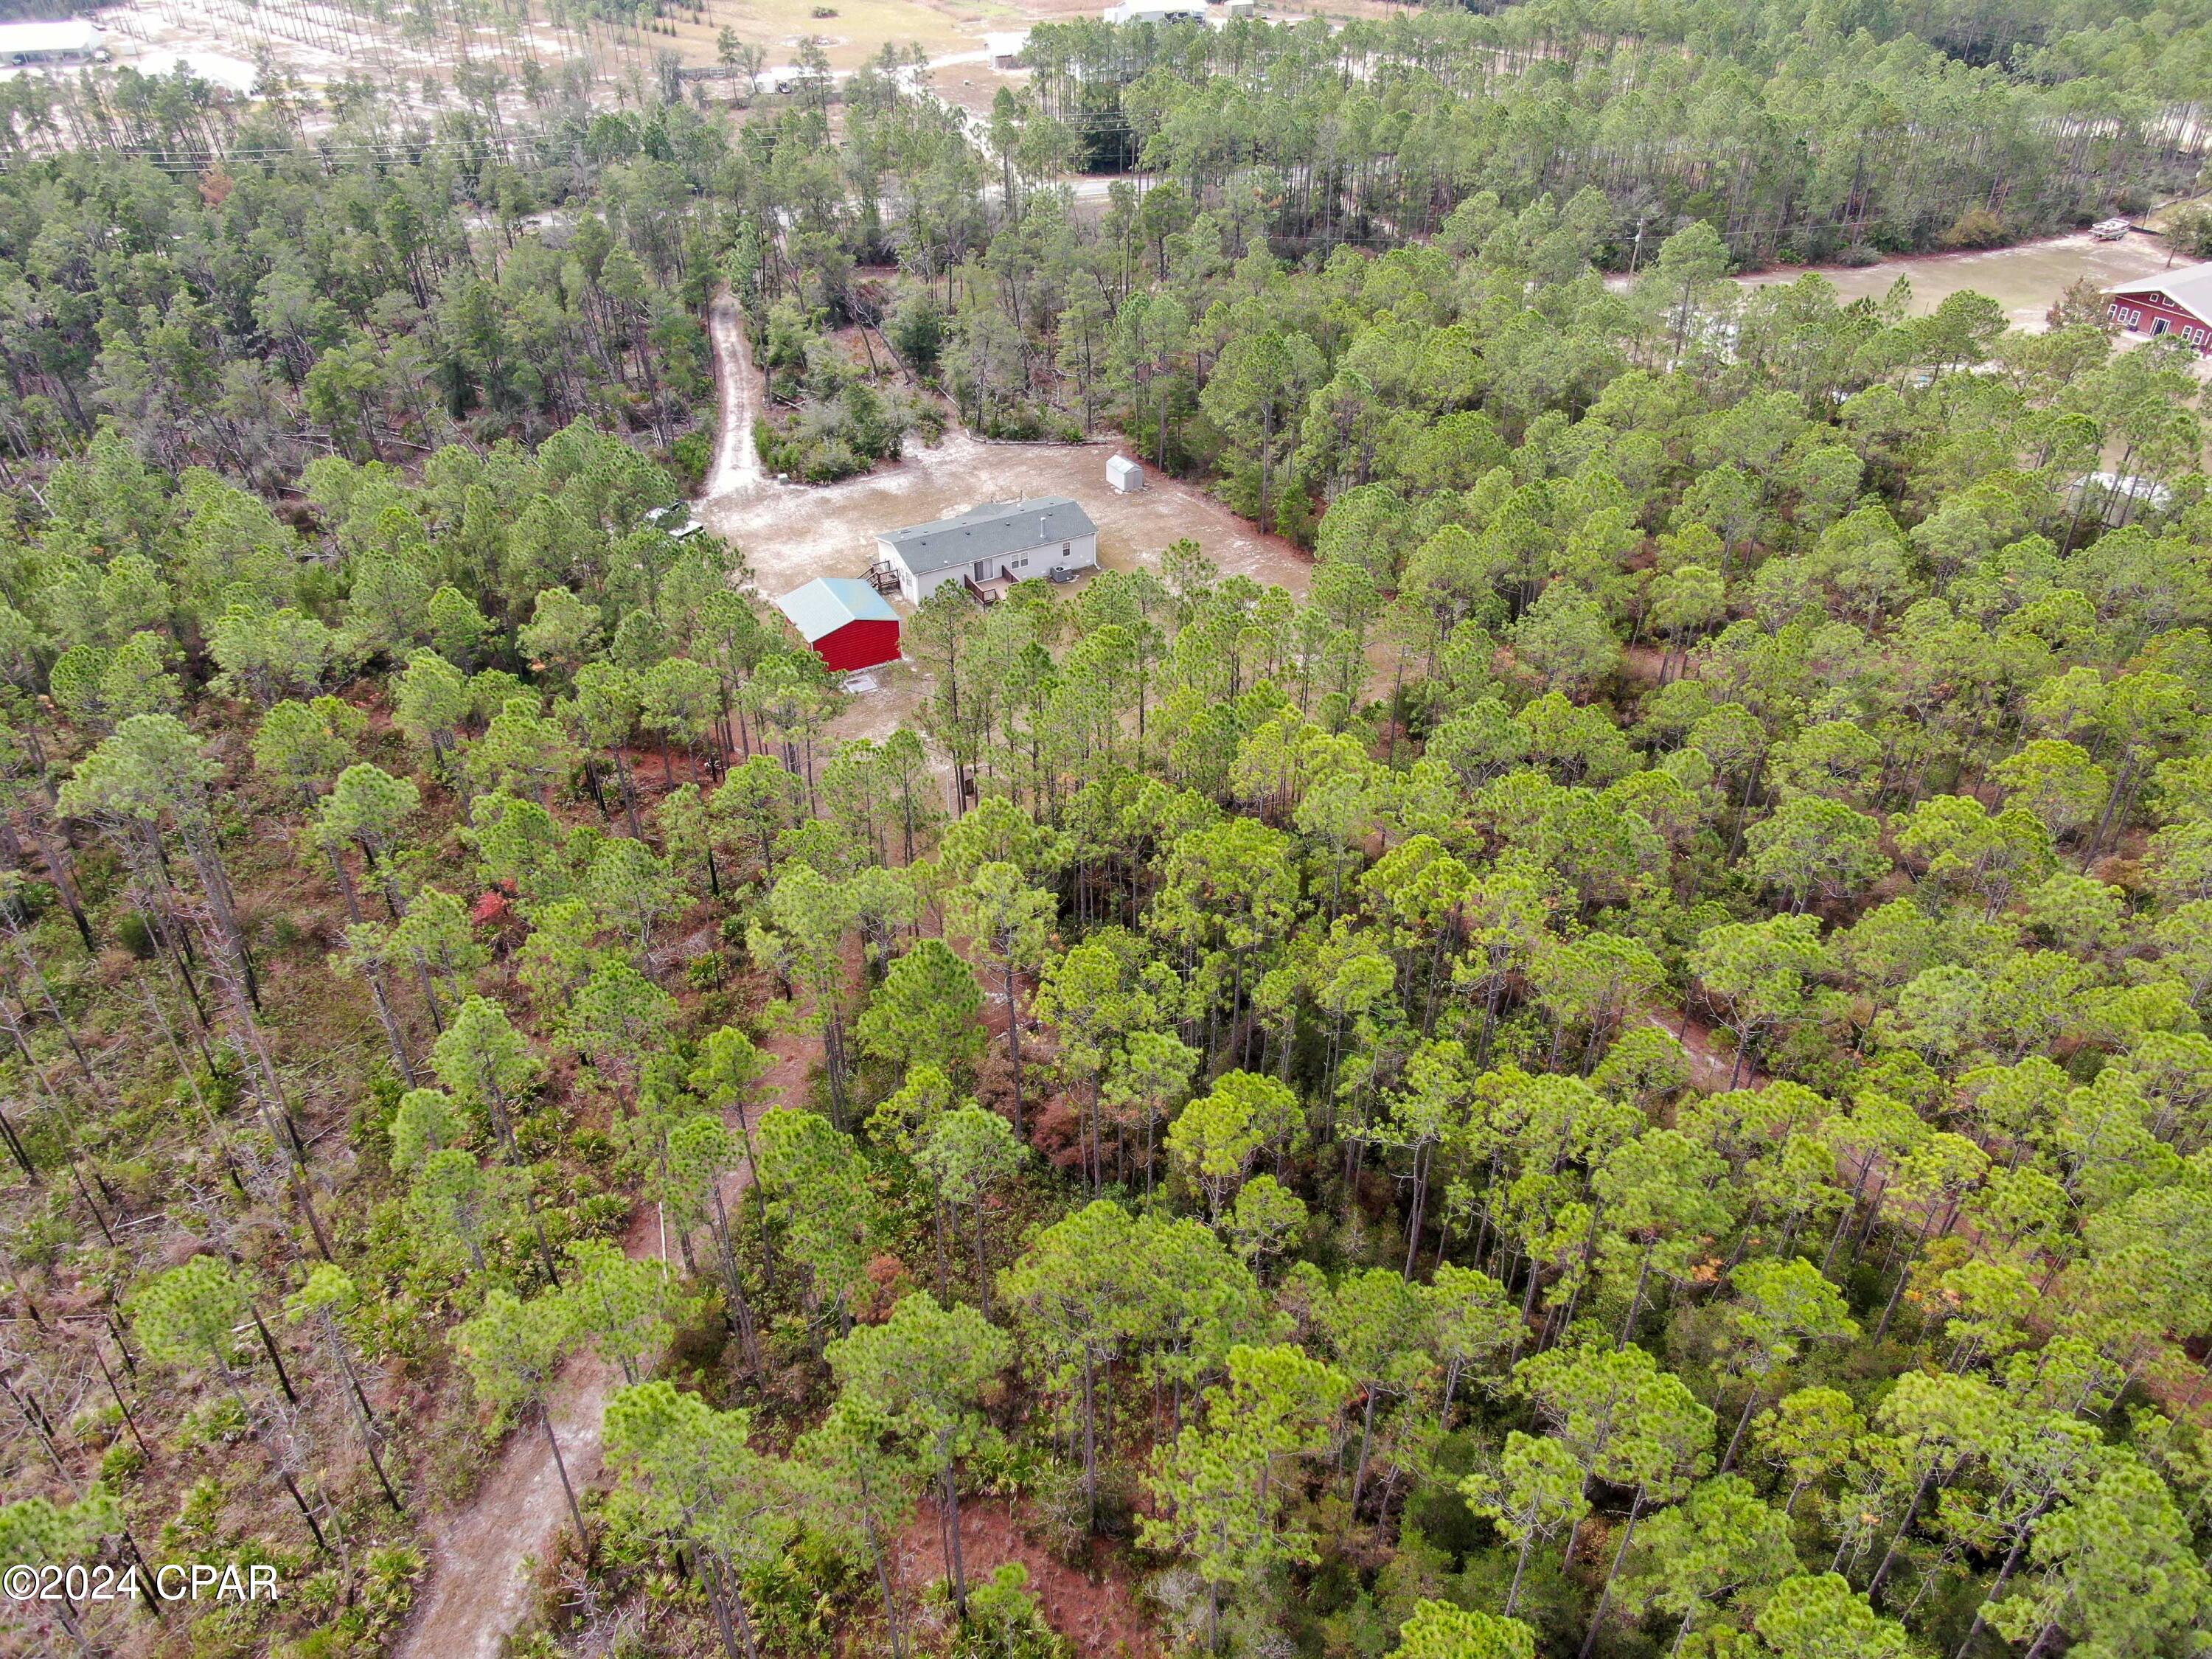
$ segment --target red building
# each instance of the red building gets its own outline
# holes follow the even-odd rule
[[[2202,264],[2109,291],[2110,316],[2128,333],[2148,338],[2175,332],[2203,354],[2212,353],[2212,264]]]
[[[821,578],[810,582],[777,599],[778,605],[807,643],[830,669],[850,672],[897,660],[901,654],[899,618],[888,602],[866,582],[848,578]]]

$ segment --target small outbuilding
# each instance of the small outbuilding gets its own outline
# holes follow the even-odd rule
[[[1127,494],[1143,490],[1146,487],[1143,469],[1140,464],[1130,458],[1117,454],[1109,459],[1106,469],[1107,482],[1116,493]]]
[[[644,524],[662,532],[678,541],[687,540],[701,532],[705,526],[694,516],[690,502],[680,501],[647,513],[645,516]]]
[[[901,654],[899,619],[896,611],[866,580],[846,578],[820,578],[782,596],[775,603],[805,641],[830,668],[847,672],[898,660]]]

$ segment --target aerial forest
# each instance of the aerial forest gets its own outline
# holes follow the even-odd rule
[[[326,109],[121,73],[14,91],[0,216],[0,1561],[53,1589],[0,1601],[6,1652],[352,1659],[410,1650],[445,1558],[553,1516],[491,1641],[518,1658],[1223,1655],[1272,1659],[2164,1659],[2212,1647],[2212,487],[2195,349],[2118,338],[2095,291],[2069,288],[2030,330],[1975,293],[1844,300],[1821,275],[1748,287],[1747,268],[2014,241],[2188,193],[2206,159],[2197,69],[2212,7],[1534,3],[1342,23],[1038,27],[1024,86],[969,121],[908,53],[728,112],[647,85],[611,106],[551,82],[425,121],[368,77]],[[947,586],[902,617],[914,717],[889,724],[787,626],[743,544],[686,518],[719,450],[738,444],[794,483],[896,469],[950,432],[1024,443],[1102,436],[1280,538],[1290,585],[1224,570],[1197,538],[983,607]],[[277,1595],[163,1600],[158,1573],[266,1568]],[[758,424],[722,433],[715,381],[752,362]]]

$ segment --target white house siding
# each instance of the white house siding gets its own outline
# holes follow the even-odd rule
[[[1034,545],[973,563],[957,565],[917,574],[907,564],[896,547],[887,540],[878,540],[879,552],[896,570],[902,595],[910,604],[919,605],[940,586],[971,577],[980,581],[1007,577],[1016,580],[1044,577],[1055,564],[1079,570],[1097,565],[1097,537],[1095,532],[1063,541]]]

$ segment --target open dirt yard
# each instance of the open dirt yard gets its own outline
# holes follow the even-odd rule
[[[2114,286],[2154,275],[2169,266],[2168,249],[2161,241],[2139,233],[2107,243],[2082,233],[2001,249],[1894,258],[1863,267],[1783,267],[1747,275],[1739,280],[1752,287],[1796,280],[1812,268],[1836,285],[1844,300],[1883,296],[1900,276],[1910,281],[1914,312],[1931,312],[1951,294],[1971,289],[1998,301],[2014,326],[2040,330],[2047,308],[2068,285],[2084,276],[2102,286]],[[2190,263],[2175,257],[2175,265]]]
[[[987,85],[1019,77],[994,76],[984,48],[987,33],[1020,33],[1034,23],[1098,17],[1108,0],[702,0],[707,21],[695,25],[687,15],[677,18],[674,43],[689,64],[717,62],[715,42],[720,28],[727,25],[742,40],[762,46],[770,66],[793,64],[799,44],[810,35],[820,39],[833,69],[851,70],[872,58],[887,42],[902,47],[917,41],[939,65],[935,89],[955,101],[963,79]],[[1271,17],[1390,12],[1379,0],[1269,0],[1263,10]],[[817,9],[829,9],[832,16],[816,16]]]
[[[1224,572],[1242,573],[1303,595],[1311,570],[1311,559],[1279,538],[1260,534],[1217,500],[1175,481],[1157,481],[1146,491],[1123,497],[1107,489],[1103,476],[1113,444],[1029,445],[986,443],[955,429],[933,450],[915,445],[899,465],[832,486],[778,485],[771,479],[698,504],[701,520],[743,549],[761,592],[772,599],[817,577],[862,575],[874,561],[874,532],[945,517],[992,500],[1062,494],[1079,501],[1100,527],[1101,562],[1107,568],[1157,568],[1162,550],[1179,537],[1194,537]],[[930,679],[908,660],[853,675],[846,683],[855,699],[831,728],[834,737],[883,738],[915,714],[929,691]],[[1080,592],[1081,580],[1054,592],[1068,596]],[[894,595],[892,603],[903,617],[912,609]]]
[[[1023,34],[1035,23],[1097,17],[1105,0],[680,0],[646,33],[602,27],[596,33],[601,73],[618,84],[665,52],[693,70],[720,64],[723,30],[757,52],[763,86],[793,72],[804,42],[817,39],[839,79],[875,59],[884,46],[920,47],[930,61],[930,87],[945,100],[978,112],[988,111],[1000,86],[1025,84],[1029,72],[994,68],[991,44]],[[449,30],[422,40],[391,27],[370,27],[338,0],[289,0],[280,11],[238,7],[238,0],[121,0],[96,14],[115,60],[149,74],[164,74],[180,64],[241,94],[257,84],[260,56],[313,89],[363,73],[381,82],[401,77],[413,85],[447,81],[457,60],[458,43]],[[547,0],[527,0],[529,53],[544,66],[559,65],[577,49],[580,37],[556,26]],[[508,78],[507,102],[520,111],[513,41],[485,23],[475,27],[471,55]],[[1389,9],[1382,0],[1270,0],[1265,15],[1278,21]],[[696,86],[696,95],[716,106],[727,105],[744,90],[736,81],[709,80]],[[311,112],[307,130],[322,131],[329,120]]]
[[[1159,564],[1159,552],[1180,535],[1191,535],[1220,568],[1304,593],[1313,560],[1275,535],[1262,535],[1205,492],[1168,480],[1134,495],[1116,495],[1106,487],[1106,462],[1114,445],[994,445],[951,430],[934,450],[914,445],[899,465],[837,484],[778,484],[773,480],[699,503],[699,518],[743,548],[759,587],[769,599],[821,575],[861,575],[876,559],[875,533],[1018,495],[1073,495],[1099,526],[1099,563],[1115,572]],[[932,681],[909,660],[849,676],[844,685],[854,697],[830,730],[831,737],[884,738],[920,711]],[[1080,580],[1054,592],[1071,596],[1083,590]],[[900,616],[912,609],[893,595]]]
[[[706,24],[695,27],[687,17],[678,19],[676,42],[688,62],[705,64],[717,60],[715,40],[720,28],[726,26],[743,41],[761,46],[770,66],[793,64],[799,43],[809,35],[820,38],[832,68],[850,70],[872,59],[887,42],[901,47],[918,42],[934,60],[972,54],[980,61],[987,32],[1020,32],[1034,21],[1097,15],[1097,8],[1080,0],[708,0]],[[833,11],[829,17],[816,17],[817,6]]]
[[[702,521],[743,548],[762,591],[773,598],[817,576],[864,574],[877,556],[872,538],[881,531],[948,517],[987,501],[1060,495],[1076,499],[1099,526],[1102,564],[1115,570],[1157,566],[1163,549],[1180,537],[1194,538],[1221,568],[1304,593],[1312,561],[1281,538],[1262,535],[1218,501],[1188,485],[1153,477],[1147,490],[1118,495],[1104,483],[1105,462],[1118,451],[1111,441],[1072,445],[985,443],[956,428],[933,449],[911,442],[904,461],[832,486],[808,486],[754,479],[699,504]]]
[[[702,522],[743,549],[758,589],[770,599],[819,576],[862,576],[877,558],[873,538],[878,532],[947,517],[989,501],[1060,494],[1079,501],[1099,527],[1101,562],[1108,569],[1156,568],[1164,549],[1181,537],[1194,538],[1220,568],[1304,594],[1312,568],[1311,558],[1281,538],[1263,534],[1206,492],[1147,472],[1149,489],[1123,496],[1106,486],[1104,465],[1118,447],[1109,441],[1075,445],[986,443],[956,428],[932,449],[910,441],[906,458],[897,464],[831,486],[780,484],[761,471],[750,436],[761,391],[735,307],[726,297],[713,306],[709,320],[720,394],[720,441],[696,512]],[[853,702],[831,728],[835,738],[883,738],[914,715],[929,689],[927,678],[904,660],[848,678]],[[1081,580],[1055,592],[1079,592]],[[911,608],[893,598],[902,616]]]
[[[873,538],[882,531],[951,517],[987,501],[1058,495],[1076,499],[1099,526],[1101,562],[1109,569],[1157,567],[1162,551],[1178,538],[1194,538],[1221,569],[1304,593],[1312,567],[1311,558],[1279,537],[1266,535],[1205,491],[1147,471],[1148,489],[1119,495],[1105,483],[1106,462],[1122,447],[1108,440],[1080,444],[992,443],[955,427],[933,448],[910,439],[902,462],[823,487],[778,483],[763,471],[752,447],[751,425],[762,392],[736,308],[726,296],[713,304],[709,319],[720,398],[719,444],[696,512],[703,523],[743,548],[761,592],[773,598],[818,576],[862,576],[877,558]]]

